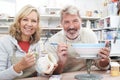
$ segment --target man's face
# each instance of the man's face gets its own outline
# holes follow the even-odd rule
[[[72,40],[76,39],[78,37],[81,23],[81,20],[77,14],[75,15],[67,14],[63,14],[62,21],[61,22],[64,30],[67,37],[68,38]]]

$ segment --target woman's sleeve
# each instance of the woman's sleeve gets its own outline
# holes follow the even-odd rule
[[[0,41],[0,80],[8,80],[13,79],[18,76],[22,75],[22,71],[21,73],[16,73],[13,68],[13,67],[14,66],[9,63],[10,59],[9,54],[11,52],[6,50],[10,50],[10,47],[12,49],[10,45],[9,47],[9,41],[8,43],[4,43],[7,41],[1,40]]]

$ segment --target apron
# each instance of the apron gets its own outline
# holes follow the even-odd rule
[[[23,70],[23,75],[19,76],[14,79],[15,80],[28,77],[33,77],[37,75],[33,75],[36,73],[37,74],[36,70],[35,69],[35,65],[27,69]],[[12,65],[17,63],[23,58],[19,56],[18,58],[16,55],[16,49],[13,53],[13,55],[11,57],[11,63]],[[38,54],[36,57],[36,62],[38,58]]]

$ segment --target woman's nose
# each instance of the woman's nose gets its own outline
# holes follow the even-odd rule
[[[27,24],[27,25],[32,26],[32,22],[29,20]]]

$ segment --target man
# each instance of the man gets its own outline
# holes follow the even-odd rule
[[[75,58],[79,56],[80,55],[76,53],[72,46],[70,46],[70,44],[75,43],[98,43],[97,37],[96,36],[94,32],[90,29],[82,28],[81,23],[82,23],[81,18],[79,12],[79,11],[76,7],[72,6],[68,6],[64,8],[61,12],[61,24],[63,28],[63,30],[52,36],[45,45],[45,48],[47,52],[54,55],[57,60],[57,64],[59,64],[55,68],[53,72],[55,74],[59,74],[59,73],[75,71],[84,70],[86,69],[86,60],[84,59],[79,59]],[[95,64],[98,68],[103,70],[108,69],[109,65],[109,52],[110,52],[109,48],[105,47],[106,48],[101,49],[99,53],[97,54],[102,58],[97,60],[96,59]],[[57,45],[55,44],[53,43],[57,43]]]

